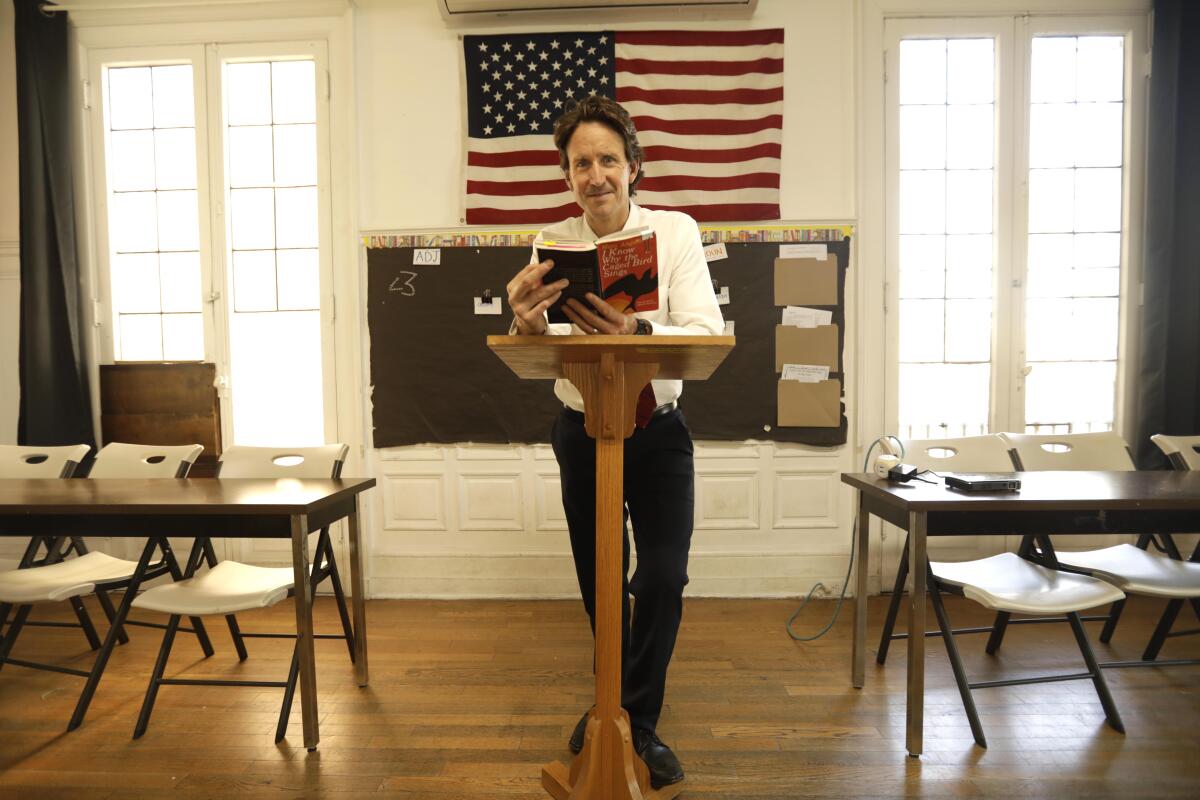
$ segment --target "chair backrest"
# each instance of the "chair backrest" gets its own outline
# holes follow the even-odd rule
[[[1014,468],[1008,452],[1008,447],[998,435],[982,435],[962,438],[907,440],[903,442],[905,450],[904,462],[940,473],[944,471],[973,472],[1011,472]]]
[[[88,444],[46,447],[9,445],[0,445],[0,478],[69,478],[91,449]]]
[[[1149,437],[1171,461],[1173,467],[1178,470],[1200,470],[1200,436],[1176,436],[1160,434],[1156,434]]]
[[[1013,463],[1022,471],[1063,470],[1135,470],[1136,466],[1124,440],[1113,431],[1084,433],[1039,435],[1003,433],[999,435],[1014,453]]]
[[[339,477],[348,452],[348,445],[336,443],[322,446],[293,448],[287,447],[266,447],[232,446],[225,449],[221,456],[217,475],[221,478],[272,478],[281,477],[304,478],[322,478]]]
[[[186,477],[193,463],[204,448],[200,444],[167,446],[123,443],[106,444],[97,454],[95,462],[89,474],[88,478],[181,478]]]

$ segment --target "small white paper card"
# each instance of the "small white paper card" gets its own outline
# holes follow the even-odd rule
[[[500,299],[493,296],[486,301],[480,297],[474,297],[474,315],[500,315],[502,312],[502,303]]]
[[[707,262],[725,259],[728,257],[726,246],[724,242],[719,242],[710,244],[704,246],[704,254]]]
[[[780,244],[779,258],[811,258],[819,260],[826,260],[828,256],[827,244]]]
[[[726,320],[724,323],[723,335],[728,336],[734,336],[734,321],[730,320]]]
[[[717,301],[719,305],[728,305],[730,302],[730,292],[728,286],[722,286],[716,294]]]
[[[788,306],[783,310],[782,324],[796,327],[809,328],[831,324],[832,316],[832,311],[796,306]]]
[[[440,265],[440,248],[426,248],[424,249],[414,249],[413,254],[413,265]]]
[[[828,379],[829,375],[829,367],[821,365],[783,364],[782,379],[813,383]]]

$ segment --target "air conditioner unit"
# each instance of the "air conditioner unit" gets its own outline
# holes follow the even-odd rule
[[[437,0],[443,17],[451,20],[533,14],[543,15],[556,12],[579,15],[591,12],[611,19],[614,12],[662,12],[666,14],[676,14],[682,10],[725,12],[721,15],[751,16],[759,0]]]

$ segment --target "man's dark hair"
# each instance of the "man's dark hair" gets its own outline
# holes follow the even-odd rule
[[[610,98],[600,95],[590,95],[571,106],[554,124],[553,140],[560,155],[560,166],[564,173],[569,174],[567,146],[577,127],[584,122],[595,122],[605,125],[615,132],[624,141],[625,155],[628,162],[638,162],[638,172],[629,186],[631,196],[636,193],[636,187],[644,176],[644,153],[638,140],[635,126],[628,112],[619,104]]]

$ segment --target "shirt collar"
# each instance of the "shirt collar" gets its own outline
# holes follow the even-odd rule
[[[625,224],[621,230],[629,230],[638,227],[642,224],[641,218],[643,213],[640,207],[631,200],[630,203],[630,211]],[[596,241],[599,237],[589,226],[585,213],[579,217],[583,235],[578,238],[587,241]]]

